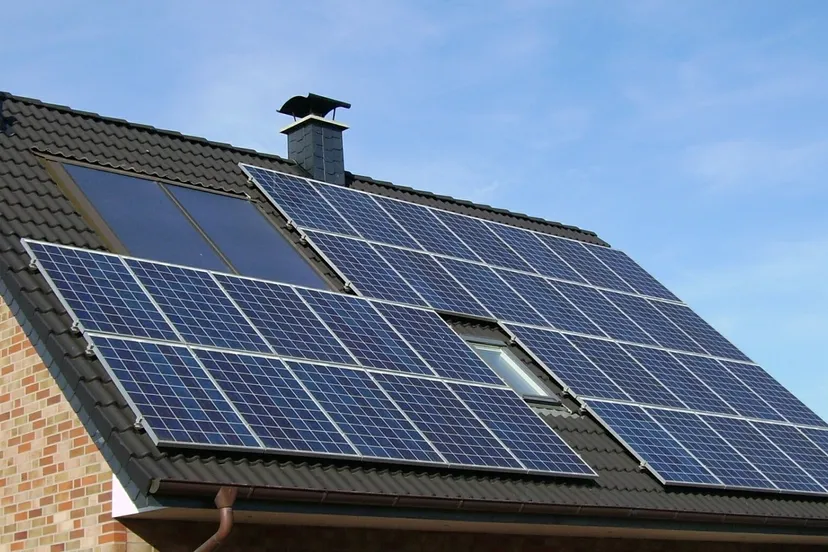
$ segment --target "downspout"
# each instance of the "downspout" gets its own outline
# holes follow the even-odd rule
[[[219,510],[220,522],[218,530],[200,546],[194,552],[211,552],[218,549],[223,542],[229,535],[233,528],[233,512],[232,507],[235,501],[238,489],[235,487],[221,487],[218,492],[215,498],[215,505]]]

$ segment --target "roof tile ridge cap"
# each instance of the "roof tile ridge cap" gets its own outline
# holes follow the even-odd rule
[[[149,131],[215,147],[253,155],[259,157],[277,161],[291,165],[297,164],[294,160],[273,154],[233,145],[229,143],[216,141],[199,136],[186,134],[173,130],[160,128],[145,124],[129,121],[125,119],[107,116],[92,112],[76,109],[65,105],[49,103],[33,98],[15,95],[4,91],[0,91],[0,98],[7,99],[36,106],[95,119],[106,122]]]

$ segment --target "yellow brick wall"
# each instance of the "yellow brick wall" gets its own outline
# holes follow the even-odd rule
[[[59,551],[142,552],[152,549],[129,534],[124,526],[111,518],[112,474],[103,458],[2,298],[0,299],[0,552],[27,550]]]

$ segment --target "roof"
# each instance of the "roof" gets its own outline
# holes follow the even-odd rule
[[[133,414],[99,363],[84,355],[85,341],[71,331],[71,321],[40,275],[28,269],[28,259],[19,243],[23,237],[88,248],[103,248],[101,241],[51,179],[37,155],[70,159],[237,194],[247,194],[278,221],[281,216],[246,179],[237,164],[241,162],[301,175],[298,165],[280,157],[2,93],[0,97],[0,119],[13,122],[10,129],[0,133],[0,289],[113,469],[134,499],[175,495],[216,493],[214,485],[227,484],[248,487],[247,498],[360,504],[396,508],[427,508],[433,511],[512,514],[525,517],[543,514],[682,520],[688,522],[743,523],[767,531],[768,526],[828,529],[828,501],[819,498],[706,489],[666,488],[639,467],[638,462],[590,417],[549,410],[543,417],[600,475],[596,482],[415,467],[402,468],[314,459],[305,461],[245,455],[181,454],[160,451],[145,433],[135,428]],[[348,174],[348,185],[361,189],[594,243],[605,243],[588,231]],[[497,330],[467,324],[463,330],[484,333]]]

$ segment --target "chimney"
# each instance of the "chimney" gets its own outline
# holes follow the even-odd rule
[[[280,131],[288,136],[288,157],[298,163],[315,179],[338,185],[345,185],[342,133],[348,126],[334,120],[336,108],[341,107],[347,109],[351,107],[348,103],[310,93],[306,96],[296,96],[288,100],[278,112],[295,117],[293,122]],[[329,119],[325,118],[332,110],[334,115]]]

